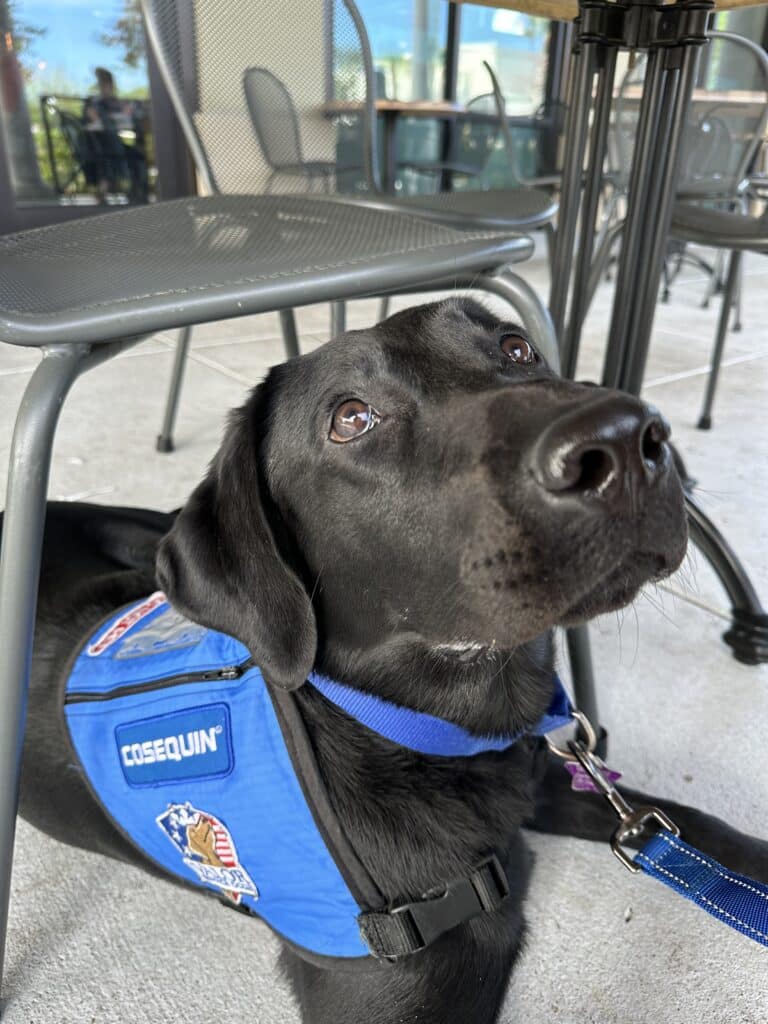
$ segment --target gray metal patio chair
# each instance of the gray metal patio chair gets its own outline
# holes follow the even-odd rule
[[[433,223],[323,197],[233,195],[185,199],[136,208],[0,238],[0,342],[37,349],[42,357],[21,400],[9,456],[9,473],[0,554],[0,976],[6,926],[19,773],[50,460],[58,416],[69,389],[78,376],[155,332],[210,321],[409,288],[473,282],[525,309],[528,326],[545,355],[556,362],[557,352],[548,314],[528,287],[505,268],[530,254],[530,239],[483,231],[459,232]]]
[[[754,252],[768,255],[768,207],[760,218],[737,212],[713,210],[694,203],[681,201],[675,205],[671,230],[673,237],[681,241],[719,248],[730,252],[728,269],[703,406],[697,426],[701,429],[710,429],[712,425],[712,412],[731,310],[739,283],[743,252]]]
[[[499,136],[498,124],[489,116],[493,114],[493,94],[485,93],[471,98],[465,105],[461,123],[453,139],[448,156],[444,159],[410,159],[399,154],[396,162],[398,170],[410,170],[419,175],[426,175],[435,182],[448,179],[452,191],[463,178],[467,182],[476,182],[482,190],[485,186],[485,177],[489,161],[496,147]]]
[[[325,194],[331,191],[330,182],[337,170],[336,160],[306,160],[303,155],[297,112],[290,94],[281,80],[268,69],[261,67],[246,68],[243,77],[243,87],[248,108],[263,156],[270,168],[270,173],[264,188],[264,193],[269,193],[274,182],[282,178],[300,178],[298,192],[314,191],[317,184]],[[357,169],[362,171],[362,164]]]
[[[500,132],[510,170],[516,181],[520,183],[534,188],[551,189],[559,188],[563,175],[559,172],[539,176],[527,177],[522,170],[508,116],[505,96],[496,72],[488,61],[482,60],[483,64],[490,80],[494,105],[494,112],[497,118]],[[535,118],[540,118],[540,113],[536,113]],[[564,122],[564,117],[561,112],[561,118]]]
[[[763,49],[751,40],[730,32],[714,31],[700,63],[694,95],[689,111],[681,158],[680,182],[677,192],[678,199],[695,201],[726,210],[742,207],[749,185],[749,173],[764,138],[768,115],[768,57]],[[626,75],[619,90],[614,130],[618,164],[616,169],[618,196],[626,192],[636,135],[638,104],[632,93],[640,91],[646,64],[642,58]],[[668,299],[670,286],[684,259],[692,260],[709,274],[709,283],[702,305],[707,306],[720,274],[695,254],[688,253],[683,245],[676,245],[671,252],[665,276],[664,300]]]
[[[367,188],[360,133],[353,137],[359,151],[356,161],[350,162],[350,154],[345,154],[345,162],[334,160],[306,160],[303,155],[299,119],[294,102],[284,83],[274,72],[262,66],[245,69],[243,76],[243,86],[249,112],[262,154],[272,170],[263,191],[270,192],[275,181],[282,177],[304,179],[297,190],[331,192],[337,190],[334,182],[347,182],[351,179],[358,189]],[[498,126],[485,115],[492,112],[493,94],[485,94],[472,98],[466,105],[466,113],[480,115],[466,118],[449,160],[438,161],[398,158],[396,167],[431,177],[447,174],[452,181],[463,178],[482,180],[488,162],[498,139]],[[289,186],[278,191],[291,191]]]
[[[362,163],[361,174],[324,176],[330,190],[351,201],[362,196],[383,211],[405,212],[457,229],[525,232],[552,224],[558,205],[547,194],[524,189],[453,193],[402,198],[381,195],[375,110],[376,82],[370,46],[360,15],[352,0],[310,0],[302,6],[302,31],[286,24],[286,6],[279,0],[230,0],[225,5],[215,0],[141,0],[147,34],[182,125],[204,189],[210,193],[260,193],[280,187],[288,191],[307,190],[307,178],[300,175],[276,178],[261,148],[246,97],[244,75],[256,66],[277,78],[291,99],[299,132],[302,160],[330,164]],[[157,448],[169,452],[189,340],[188,330],[179,339],[167,406]],[[281,312],[287,354],[298,352],[298,339],[290,309]],[[333,333],[344,330],[344,306],[334,305]],[[345,152],[361,153],[361,160],[345,160]],[[526,321],[526,309],[518,305],[521,317]]]

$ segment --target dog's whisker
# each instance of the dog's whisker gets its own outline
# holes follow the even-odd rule
[[[671,617],[666,610],[663,603],[663,592],[655,588],[658,595],[658,599],[654,599],[646,588],[638,595],[643,598],[668,622],[679,629],[679,625],[674,618]]]

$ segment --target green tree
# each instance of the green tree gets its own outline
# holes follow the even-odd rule
[[[29,24],[20,21],[17,12],[18,0],[0,0],[0,30],[5,38],[10,35],[12,46],[22,68],[25,79],[29,78],[30,70],[25,63],[24,56],[36,39],[46,35],[47,29]]]
[[[145,56],[145,47],[142,21],[139,0],[124,0],[123,12],[120,17],[116,19],[109,31],[101,34],[100,41],[103,45],[110,47],[119,47],[123,50],[122,62],[133,69],[139,66]]]

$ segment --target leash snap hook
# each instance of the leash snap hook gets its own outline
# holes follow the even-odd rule
[[[578,724],[586,742],[582,745],[589,754],[593,754],[596,747],[598,738],[595,729],[587,717],[580,711],[574,708],[571,712],[571,716]],[[580,760],[574,753],[558,746],[546,736],[546,741],[550,752],[565,761],[576,762]],[[571,748],[571,742],[567,745]]]
[[[610,840],[612,852],[623,865],[633,873],[638,873],[642,867],[631,858],[622,845],[629,839],[638,837],[642,833],[647,822],[654,821],[661,827],[679,837],[680,831],[678,827],[661,809],[651,806],[644,806],[634,809],[604,773],[607,766],[579,739],[569,741],[568,746],[575,760],[579,762],[595,785],[598,791],[603,795],[613,808],[620,820]]]
[[[662,828],[679,837],[680,831],[677,825],[660,809],[652,806],[644,806],[631,811],[627,816],[623,817],[613,834],[610,842],[612,852],[627,869],[636,874],[640,872],[642,866],[635,862],[624,849],[622,845],[627,839],[639,836],[644,829],[646,822],[653,820]]]

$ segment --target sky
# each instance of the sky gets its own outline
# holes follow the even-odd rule
[[[115,75],[119,91],[129,91],[146,84],[146,69],[130,69],[121,64],[119,47],[105,47],[99,40],[100,34],[110,30],[124,8],[123,0],[31,0],[16,0],[15,9],[17,22],[47,29],[45,35],[35,40],[25,55],[25,64],[33,69],[34,77],[31,88],[43,91],[60,91],[65,82],[81,95],[90,91],[94,82],[94,67],[107,66]]]
[[[122,12],[125,0],[16,0],[15,9],[18,21],[48,29],[43,37],[35,40],[24,61],[33,71],[32,92],[62,92],[65,85],[80,95],[88,93],[94,85],[94,68],[100,65],[109,67],[115,75],[119,91],[128,92],[146,84],[146,69],[130,69],[121,64],[119,48],[104,47],[99,36],[110,29]],[[444,47],[448,6],[445,0],[389,0],[385,5],[379,0],[357,0],[371,38],[375,56],[413,53],[413,27],[416,8],[420,7],[428,28],[432,52]],[[498,11],[485,7],[467,5],[462,8],[462,42],[494,40],[503,46],[513,49],[527,49],[537,46],[525,33],[532,20],[512,12]]]

